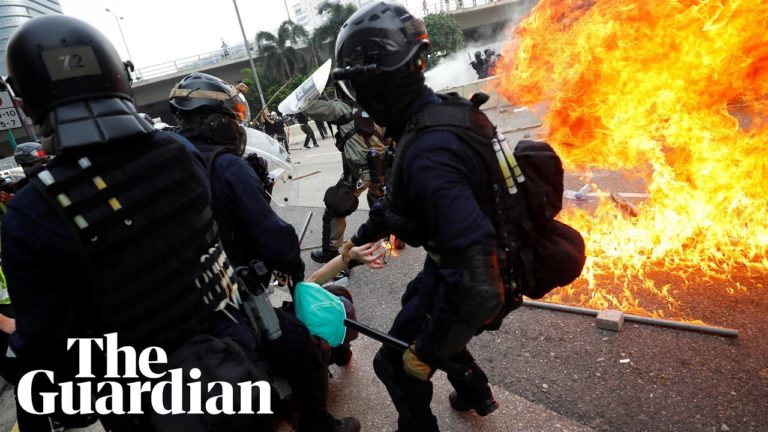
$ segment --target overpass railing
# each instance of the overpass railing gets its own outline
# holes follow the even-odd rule
[[[134,80],[138,82],[159,77],[189,71],[195,71],[218,64],[241,60],[247,58],[247,52],[245,46],[241,45],[233,47],[229,47],[192,56],[178,59],[146,67],[138,68],[134,71]],[[251,49],[253,57],[257,57],[257,50],[254,43],[251,43]]]
[[[247,52],[244,44],[221,49],[145,67],[137,68],[134,72],[134,79],[139,83],[144,80],[190,71],[195,71],[218,64],[247,58]],[[505,3],[511,0],[423,0],[419,11],[416,7],[415,15],[421,17],[431,14],[444,12],[449,13],[480,6]],[[258,57],[255,43],[251,42],[250,48],[254,57]]]
[[[448,13],[480,6],[489,5],[508,2],[508,0],[423,0],[421,3],[421,10],[413,13],[420,18],[430,14],[442,13],[443,12]],[[416,3],[413,1],[408,2],[411,4]]]

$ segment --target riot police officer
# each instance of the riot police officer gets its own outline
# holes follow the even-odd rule
[[[36,142],[26,142],[18,145],[14,153],[14,160],[23,170],[25,177],[15,181],[8,178],[0,179],[0,202],[6,204],[15,193],[28,183],[27,177],[38,167],[43,166],[50,158],[40,144]]]
[[[297,235],[293,227],[281,219],[271,208],[262,183],[254,169],[242,158],[245,148],[245,131],[240,123],[249,121],[248,104],[235,88],[216,77],[202,73],[194,73],[182,79],[172,90],[170,96],[170,108],[179,121],[180,133],[194,144],[205,158],[211,183],[213,213],[221,231],[225,250],[237,267],[246,266],[254,260],[263,262],[269,270],[276,270],[288,275],[296,282],[304,280],[304,264],[300,257],[300,250]],[[319,351],[313,344],[307,329],[294,315],[275,309],[282,333],[276,340],[261,338],[271,367],[276,375],[287,378],[293,390],[292,394],[301,412],[300,431],[358,431],[360,426],[358,420],[351,417],[336,421],[326,408],[328,373]]]
[[[22,101],[22,107],[42,132],[45,152],[56,156],[45,168],[30,174],[29,185],[19,191],[9,205],[2,224],[2,260],[16,314],[16,330],[9,343],[26,371],[43,370],[53,371],[57,382],[72,381],[78,372],[78,350],[68,350],[67,338],[98,337],[116,331],[120,344],[140,349],[157,345],[170,354],[197,335],[216,333],[233,337],[250,349],[256,346],[251,334],[240,331],[220,310],[234,298],[228,261],[218,241],[218,232],[209,208],[209,190],[202,161],[191,143],[176,134],[155,131],[136,111],[130,86],[130,71],[108,39],[91,25],[66,15],[34,17],[12,34],[7,46],[8,85]],[[123,415],[100,418],[108,431],[153,431],[148,416]],[[43,416],[38,425],[19,419],[21,431],[46,430],[48,419]],[[33,396],[49,386],[36,379]],[[258,415],[244,420],[254,431]],[[103,370],[97,354],[95,371]],[[153,411],[145,404],[144,413]],[[266,379],[266,374],[251,379]]]
[[[393,232],[410,245],[423,245],[429,254],[419,275],[410,282],[402,299],[402,307],[390,330],[390,334],[412,345],[404,352],[382,347],[374,359],[375,372],[385,385],[399,414],[397,430],[426,432],[439,430],[430,408],[432,386],[429,380],[436,369],[445,370],[455,390],[448,399],[452,408],[459,411],[474,410],[485,416],[497,408],[485,374],[465,347],[470,339],[498,317],[504,303],[505,293],[497,263],[497,237],[492,220],[477,200],[487,195],[489,184],[483,161],[478,153],[451,130],[431,130],[421,134],[415,128],[422,113],[428,112],[443,102],[424,84],[425,52],[430,44],[423,22],[412,15],[400,4],[388,1],[378,1],[354,13],[342,27],[335,49],[337,65],[334,76],[351,96],[398,142],[386,199],[371,210],[369,219],[343,248],[344,255],[352,244],[363,244]]]

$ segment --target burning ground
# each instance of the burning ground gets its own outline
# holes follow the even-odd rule
[[[649,197],[636,205],[636,217],[622,211],[608,198],[592,209],[569,209],[560,217],[584,233],[589,258],[581,279],[549,300],[601,308],[612,307],[632,312],[683,319],[699,319],[681,301],[687,290],[712,290],[735,297],[749,290],[764,290],[768,274],[767,176],[768,172],[768,49],[768,3],[760,1],[578,0],[542,0],[519,26],[507,48],[497,91],[515,105],[541,106],[548,141],[555,147],[569,170],[585,172],[581,180],[602,187],[590,174],[602,170],[620,171],[628,178],[643,182]]]

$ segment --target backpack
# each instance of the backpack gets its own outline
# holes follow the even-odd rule
[[[512,151],[501,134],[479,108],[490,97],[480,92],[468,100],[455,93],[438,95],[442,103],[428,107],[413,118],[398,150],[393,175],[405,159],[408,148],[417,136],[433,130],[444,130],[452,132],[473,148],[482,158],[489,174],[490,192],[488,202],[480,202],[481,207],[493,222],[499,243],[503,251],[500,262],[504,279],[512,298],[521,294],[536,299],[541,298],[555,288],[569,284],[579,276],[585,262],[585,244],[579,232],[554,218],[562,208],[563,182],[562,161],[548,143],[535,141],[520,141]],[[506,313],[516,306],[511,304]]]

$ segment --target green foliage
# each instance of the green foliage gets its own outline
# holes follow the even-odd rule
[[[249,87],[249,92],[245,96],[250,108],[252,117],[255,117],[259,111],[261,105],[261,101],[259,97],[258,89],[255,83],[251,68],[245,68],[240,71],[241,81]],[[277,83],[269,77],[267,75],[262,67],[257,67],[257,72],[262,90],[263,91],[273,86]],[[268,98],[266,92],[264,95],[265,99]]]
[[[280,26],[276,34],[264,31],[259,32],[256,36],[256,44],[267,75],[275,81],[286,81],[297,73],[305,73],[309,65],[306,58],[298,51],[297,47],[304,42],[309,42],[309,35],[304,27],[291,21],[284,21]]]
[[[463,48],[465,43],[464,36],[456,19],[451,15],[443,13],[427,15],[424,20],[427,31],[432,47],[430,52],[427,57],[429,67],[433,67],[438,63],[440,58],[446,56]]]
[[[322,53],[323,48],[330,48],[325,50],[327,54],[330,50],[330,56],[333,56],[333,49],[335,48],[336,40],[342,26],[347,20],[351,16],[356,12],[357,7],[351,4],[341,4],[334,1],[327,0],[318,6],[317,12],[324,17],[323,23],[314,30],[312,37],[312,41],[317,53]],[[318,58],[318,62],[322,63],[322,59]]]

